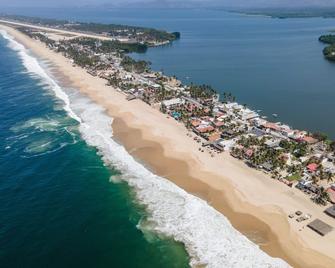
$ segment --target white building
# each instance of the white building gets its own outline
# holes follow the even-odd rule
[[[180,98],[173,98],[175,99],[166,100],[162,102],[162,106],[163,105],[167,108],[171,108],[175,106],[180,105],[185,103],[185,100]]]

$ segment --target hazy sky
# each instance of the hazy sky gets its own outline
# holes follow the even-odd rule
[[[335,6],[335,0],[181,0],[117,0],[49,0],[0,0],[0,11],[2,6],[50,6],[89,5],[96,5],[107,4],[111,6],[133,6],[137,3],[141,3],[141,6],[149,5],[156,6],[204,6],[226,6],[249,7],[269,7],[278,6],[282,7],[285,6],[292,7],[315,6]]]

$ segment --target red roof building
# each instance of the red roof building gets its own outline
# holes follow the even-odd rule
[[[265,128],[277,131],[281,130],[280,126],[279,126],[275,123],[267,122],[264,126]]]
[[[318,166],[318,164],[314,163],[310,163],[307,167],[307,169],[311,172],[315,172],[317,170]]]
[[[198,127],[201,123],[201,121],[196,119],[194,120],[192,120],[191,123],[193,127]]]
[[[221,121],[215,121],[214,124],[216,127],[220,127],[225,125],[225,123]]]
[[[335,204],[335,190],[331,188],[329,188],[326,190],[329,195],[331,203]]]
[[[309,144],[314,144],[318,142],[318,140],[310,136],[305,136],[301,139],[304,141]]]
[[[195,128],[201,133],[204,133],[213,131],[214,129],[214,127],[210,126],[203,126],[205,127],[200,126],[200,127]]]
[[[245,154],[248,158],[252,157],[253,153],[254,153],[252,149],[249,149],[245,150],[244,154],[245,152]]]
[[[213,142],[219,140],[221,136],[220,133],[216,133],[218,132],[212,134],[208,137],[208,141]]]

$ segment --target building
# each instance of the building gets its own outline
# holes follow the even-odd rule
[[[279,146],[280,142],[280,140],[278,139],[269,139],[271,140],[267,140],[265,143],[265,145],[266,145],[270,148],[274,148]]]
[[[323,236],[324,236],[333,230],[333,227],[332,227],[324,222],[318,219],[317,219],[306,225],[310,228],[319,234]]]
[[[166,107],[168,109],[170,109],[174,107],[185,103],[186,102],[182,99],[178,98],[173,98],[175,99],[166,100],[162,102],[162,105]]]
[[[335,189],[334,191],[333,187],[330,187],[326,190],[329,196],[330,200],[331,203],[335,204]]]
[[[326,214],[334,218],[335,218],[335,205],[334,205],[330,207],[324,211]]]
[[[214,132],[216,133],[211,134],[208,138],[209,143],[210,142],[214,142],[219,140],[221,136],[220,133]]]
[[[309,144],[314,144],[318,142],[318,140],[312,137],[308,136],[304,136],[302,139],[303,141]]]
[[[311,164],[307,165],[307,168],[309,172],[315,172],[317,170],[318,166],[316,163],[309,163]]]

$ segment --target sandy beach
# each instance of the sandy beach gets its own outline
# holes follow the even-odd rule
[[[97,77],[93,77],[78,67],[73,67],[69,59],[48,49],[45,45],[26,36],[12,28],[0,25],[4,29],[13,36],[36,56],[51,63],[56,77],[75,88],[106,109],[107,113],[114,118],[113,128],[116,139],[137,159],[157,174],[169,179],[188,192],[205,200],[228,218],[235,228],[244,234],[260,246],[265,252],[274,257],[280,257],[295,267],[334,267],[335,259],[334,255],[335,237],[334,231],[325,237],[321,237],[306,226],[308,222],[297,223],[294,219],[289,219],[288,215],[298,210],[311,214],[313,219],[318,218],[335,227],[335,220],[329,217],[323,213],[324,207],[320,207],[311,202],[303,193],[271,179],[263,173],[248,167],[242,162],[233,158],[227,153],[216,155],[213,159],[208,152],[198,152],[199,145],[192,138],[187,135],[188,131],[183,125],[156,110],[139,100],[128,102],[123,94],[114,88],[105,85],[106,81]]]

